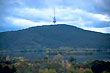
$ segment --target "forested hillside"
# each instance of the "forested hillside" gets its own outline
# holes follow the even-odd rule
[[[102,48],[105,49],[109,49],[110,47],[110,34],[106,34],[90,31],[85,30],[78,28],[77,27],[64,24],[60,24],[58,25],[52,25],[40,26],[32,27],[30,28],[17,31],[1,32],[0,35],[0,49],[36,49],[49,48],[54,49],[62,47],[79,48],[94,48],[98,49]]]

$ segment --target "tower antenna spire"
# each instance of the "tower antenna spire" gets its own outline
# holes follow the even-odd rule
[[[55,25],[56,21],[55,12],[55,8],[54,9],[54,13],[53,22]]]

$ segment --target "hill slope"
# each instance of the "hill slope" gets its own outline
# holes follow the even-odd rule
[[[104,34],[96,32],[88,31],[72,26],[63,24],[59,24],[61,25],[53,25],[41,26],[33,27],[26,29],[17,31],[5,32],[0,33],[0,49],[36,49],[40,48],[38,49],[45,48],[55,48],[64,47],[81,48],[95,48],[99,49],[102,48],[107,49],[105,48],[110,48],[110,34]]]

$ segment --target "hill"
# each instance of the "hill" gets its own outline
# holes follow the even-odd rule
[[[16,49],[35,49],[50,48],[54,49],[55,48],[65,47],[78,48],[95,48],[99,49],[102,48],[106,49],[110,49],[110,34],[105,34],[97,32],[89,31],[78,28],[77,27],[64,24],[60,24],[58,25],[52,25],[40,26],[32,27],[30,28],[17,31],[13,31],[5,32],[0,33],[0,49],[13,49],[11,50]]]

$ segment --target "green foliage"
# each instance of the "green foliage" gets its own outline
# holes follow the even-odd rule
[[[16,68],[12,65],[13,66],[9,66],[5,64],[0,64],[0,73],[16,73]]]
[[[16,61],[18,61],[23,62],[28,60],[23,58],[25,57],[15,57],[11,60]]]
[[[9,60],[11,63],[7,63],[5,59],[3,57],[3,61],[1,58],[0,67],[0,73],[110,73],[110,62],[98,61],[99,60],[93,61],[92,60],[82,63],[77,63],[73,61],[74,62],[70,62],[63,60],[62,63],[59,63],[54,60],[52,60],[48,58],[40,59],[35,61],[31,61],[27,60],[25,60],[25,62],[23,57],[18,58],[20,57],[15,57],[17,58],[13,58]],[[13,62],[14,61],[16,62]]]
[[[35,69],[31,64],[26,62],[21,62],[23,63],[19,63],[16,67],[17,69],[17,73],[33,73],[31,72],[35,71]]]
[[[37,60],[36,64],[37,62],[36,66],[38,70],[41,69],[55,69],[57,73],[63,73],[64,71],[64,69],[62,65],[58,63],[54,62],[50,62],[50,63],[44,60],[45,61],[38,62]]]
[[[77,71],[73,68],[69,68],[68,73],[75,73]]]
[[[70,56],[69,58],[69,62],[76,62],[76,57],[74,56]]]
[[[106,62],[97,60],[93,62],[93,66],[91,68],[94,73],[101,73],[105,71],[109,71],[110,69],[110,62]]]
[[[91,69],[86,69],[81,73],[93,73]]]
[[[56,69],[46,69],[42,70],[39,70],[39,73],[58,73],[54,70]]]
[[[110,69],[109,71],[105,71],[102,73],[110,73]]]

